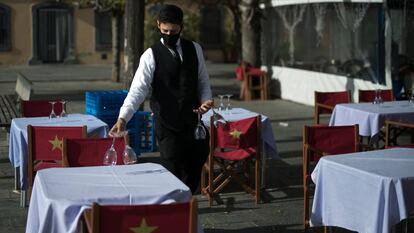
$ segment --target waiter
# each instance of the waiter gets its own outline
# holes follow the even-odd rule
[[[110,131],[114,133],[123,131],[127,123],[132,117],[151,88],[150,106],[155,118],[155,132],[161,156],[162,165],[185,183],[193,193],[197,190],[201,174],[201,170],[209,152],[209,135],[203,140],[195,140],[194,135],[194,130],[198,120],[195,111],[205,113],[211,108],[213,104],[209,80],[201,47],[198,43],[180,38],[182,30],[183,11],[175,5],[164,4],[161,8],[157,19],[157,23],[161,38],[158,42],[144,52],[140,59],[140,63],[133,80],[128,94],[123,104],[117,121]]]

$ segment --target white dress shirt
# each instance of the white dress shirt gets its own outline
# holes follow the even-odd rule
[[[131,119],[133,115],[137,110],[140,105],[145,99],[146,96],[151,88],[151,85],[153,80],[153,76],[155,69],[155,62],[154,55],[151,48],[148,48],[141,56],[138,68],[135,74],[129,91],[120,110],[119,117],[123,119],[127,122]],[[206,68],[204,59],[201,47],[197,42],[193,42],[196,52],[198,60],[198,96],[202,103],[208,100],[212,99],[209,78]],[[182,49],[180,39],[177,42],[177,50],[180,56],[181,61],[182,59]],[[173,52],[170,48],[170,52],[174,53]],[[162,44],[163,42],[162,38],[161,40]]]

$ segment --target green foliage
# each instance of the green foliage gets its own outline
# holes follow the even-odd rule
[[[124,9],[126,0],[77,0],[77,3],[78,1],[80,7],[92,7],[96,8],[101,11],[121,11],[121,13]]]
[[[199,15],[189,11],[183,10],[184,12],[183,23],[184,27],[183,25],[182,37],[190,40],[197,41],[198,41],[199,37],[199,28],[200,19]]]

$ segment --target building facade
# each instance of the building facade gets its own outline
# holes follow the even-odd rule
[[[44,64],[55,63],[106,64],[111,63],[111,20],[110,13],[97,13],[91,8],[80,9],[71,1],[15,0],[2,0],[0,4],[0,65]]]
[[[91,8],[79,8],[76,0],[0,0],[0,65],[10,65],[63,64],[71,63],[86,64],[112,64],[112,43],[111,12],[100,13]],[[183,6],[197,15],[200,19],[200,42],[204,48],[206,59],[220,62],[227,61],[228,47],[225,38],[224,18],[228,16],[222,6],[202,5],[191,3]],[[170,1],[175,4],[180,1]],[[209,20],[214,16],[214,21]]]

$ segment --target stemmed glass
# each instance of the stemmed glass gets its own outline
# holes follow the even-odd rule
[[[62,110],[59,116],[60,117],[65,117],[67,116],[66,109],[66,102],[68,101],[62,100],[60,102],[62,105]]]
[[[219,107],[218,106],[218,111],[221,112],[225,110],[225,105],[224,107],[223,99],[225,95],[218,95],[218,96],[220,100]]]
[[[375,97],[373,103],[374,104],[379,104],[383,103],[383,101],[381,95],[381,89],[376,89],[375,92]]]
[[[108,166],[112,165],[116,165],[117,161],[117,153],[114,147],[114,145],[116,137],[113,137],[111,146],[106,152],[104,156],[103,163],[104,165]]]
[[[127,130],[124,137],[125,141],[125,148],[123,152],[123,160],[124,164],[128,165],[131,164],[135,164],[137,161],[137,156],[133,149],[129,146],[129,138]]]
[[[54,106],[56,102],[55,101],[51,101],[49,102],[51,105],[51,112],[49,116],[49,118],[56,118],[57,116],[54,110]]]
[[[229,114],[231,114],[232,107],[230,101],[231,96],[232,98],[232,94],[228,94],[224,95],[228,98],[227,99],[226,112]]]
[[[198,122],[194,131],[194,136],[196,140],[202,140],[206,139],[206,130],[203,124],[201,119],[201,115],[199,111],[197,111],[198,118]]]
[[[414,91],[411,91],[408,95],[408,102],[412,104],[410,105],[413,105],[414,107]]]

